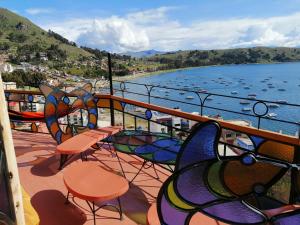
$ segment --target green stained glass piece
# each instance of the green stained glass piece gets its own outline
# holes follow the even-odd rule
[[[131,146],[130,146],[123,144],[114,144],[114,146],[118,152],[119,151],[125,153],[133,153],[135,146],[134,148]]]
[[[217,162],[212,164],[208,170],[207,179],[209,187],[213,192],[214,194],[227,198],[232,197],[232,196],[224,187],[221,180],[220,175],[220,170],[222,163],[223,162],[219,161]]]

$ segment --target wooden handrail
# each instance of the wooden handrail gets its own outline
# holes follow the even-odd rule
[[[179,117],[200,122],[205,122],[209,120],[214,120],[218,122],[223,128],[228,129],[239,132],[257,136],[267,139],[288,144],[298,146],[300,146],[300,141],[298,138],[291,136],[277,133],[270,131],[259,129],[253,127],[249,127],[235,124],[222,120],[214,119],[198,115],[194,115],[189,113],[176,110],[172,109],[151,104],[141,102],[137,101],[116,96],[111,96],[113,100],[119,101],[137,106],[160,112]],[[101,96],[104,98],[110,98],[110,96]]]
[[[284,143],[296,146],[300,146],[300,140],[295,137],[266,130],[234,124],[223,120],[214,119],[198,115],[196,115],[168,108],[152,104],[150,104],[134,100],[115,96],[99,94],[94,95],[100,99],[112,99],[116,101],[122,102],[133,105],[167,114],[174,116],[180,117],[185,119],[192,120],[200,122],[204,122],[210,120],[214,120],[218,122],[223,128],[228,129],[239,132],[248,134],[249,135],[253,135],[261,137],[266,139]],[[19,94],[24,94],[43,95],[41,92],[37,91],[10,90],[9,90],[5,90],[7,92]],[[72,94],[68,96],[73,96]]]

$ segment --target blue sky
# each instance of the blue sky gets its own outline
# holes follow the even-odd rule
[[[257,46],[300,46],[300,0],[198,0],[171,0],[154,0],[150,1],[134,0],[112,0],[108,1],[90,0],[83,1],[59,0],[44,1],[38,0],[0,0],[0,6],[11,10],[28,18],[38,25],[45,29],[51,29],[80,44],[116,52],[135,51],[150,49],[169,51],[184,49],[215,49]]]

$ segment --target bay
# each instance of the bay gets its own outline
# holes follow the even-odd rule
[[[147,95],[147,91],[152,85],[159,86],[151,88],[151,96],[156,96],[160,98],[151,97],[150,100],[152,104],[173,108],[178,107],[183,111],[190,112],[201,112],[200,100],[196,93],[190,92],[165,89],[169,87],[172,88],[194,90],[206,90],[210,93],[230,96],[235,97],[243,97],[248,98],[250,94],[255,94],[257,99],[271,101],[286,100],[288,103],[300,105],[300,63],[296,63],[266,64],[234,65],[230,65],[203,67],[185,69],[162,73],[155,75],[135,79],[130,82],[145,84],[149,86],[130,84],[126,84],[126,90],[133,92]],[[253,126],[258,126],[258,118],[229,112],[227,111],[234,111],[240,113],[247,113],[254,115],[252,108],[258,100],[246,100],[250,102],[248,106],[240,104],[241,99],[230,98],[218,96],[210,96],[205,102],[202,111],[202,115],[221,115],[223,119],[241,119],[251,121]],[[261,117],[260,128],[293,135],[299,130],[299,126],[282,122],[269,120],[265,117],[270,113],[277,114],[273,119],[295,122],[300,122],[300,106],[291,106],[277,104],[281,107],[269,107],[267,114]],[[148,102],[148,97],[128,93],[124,96],[141,101]],[[257,103],[255,109],[256,113],[263,115],[266,109],[264,105]],[[200,98],[203,101],[207,94],[201,93]],[[251,108],[251,111],[243,111],[243,108]],[[177,102],[166,100],[169,99],[176,100],[182,102]]]

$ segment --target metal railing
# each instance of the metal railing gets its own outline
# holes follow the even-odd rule
[[[113,80],[114,84],[114,92],[119,96],[134,99],[148,103],[152,103],[163,106],[180,106],[179,108],[183,107],[188,112],[194,111],[198,112],[201,116],[218,115],[227,119],[242,119],[250,121],[252,126],[256,127],[258,129],[265,129],[273,131],[282,132],[300,137],[300,115],[299,120],[290,118],[291,113],[296,115],[297,118],[300,110],[300,105],[289,103],[282,101],[273,101],[261,99],[257,99],[255,95],[251,95],[247,97],[232,96],[228,95],[211,93],[204,90],[190,90],[186,88],[182,89],[157,85],[137,83],[137,82]],[[278,116],[274,113],[279,110],[276,108],[284,108],[286,117]],[[162,96],[166,93],[172,93],[173,97]],[[182,95],[187,96],[183,99]]]

